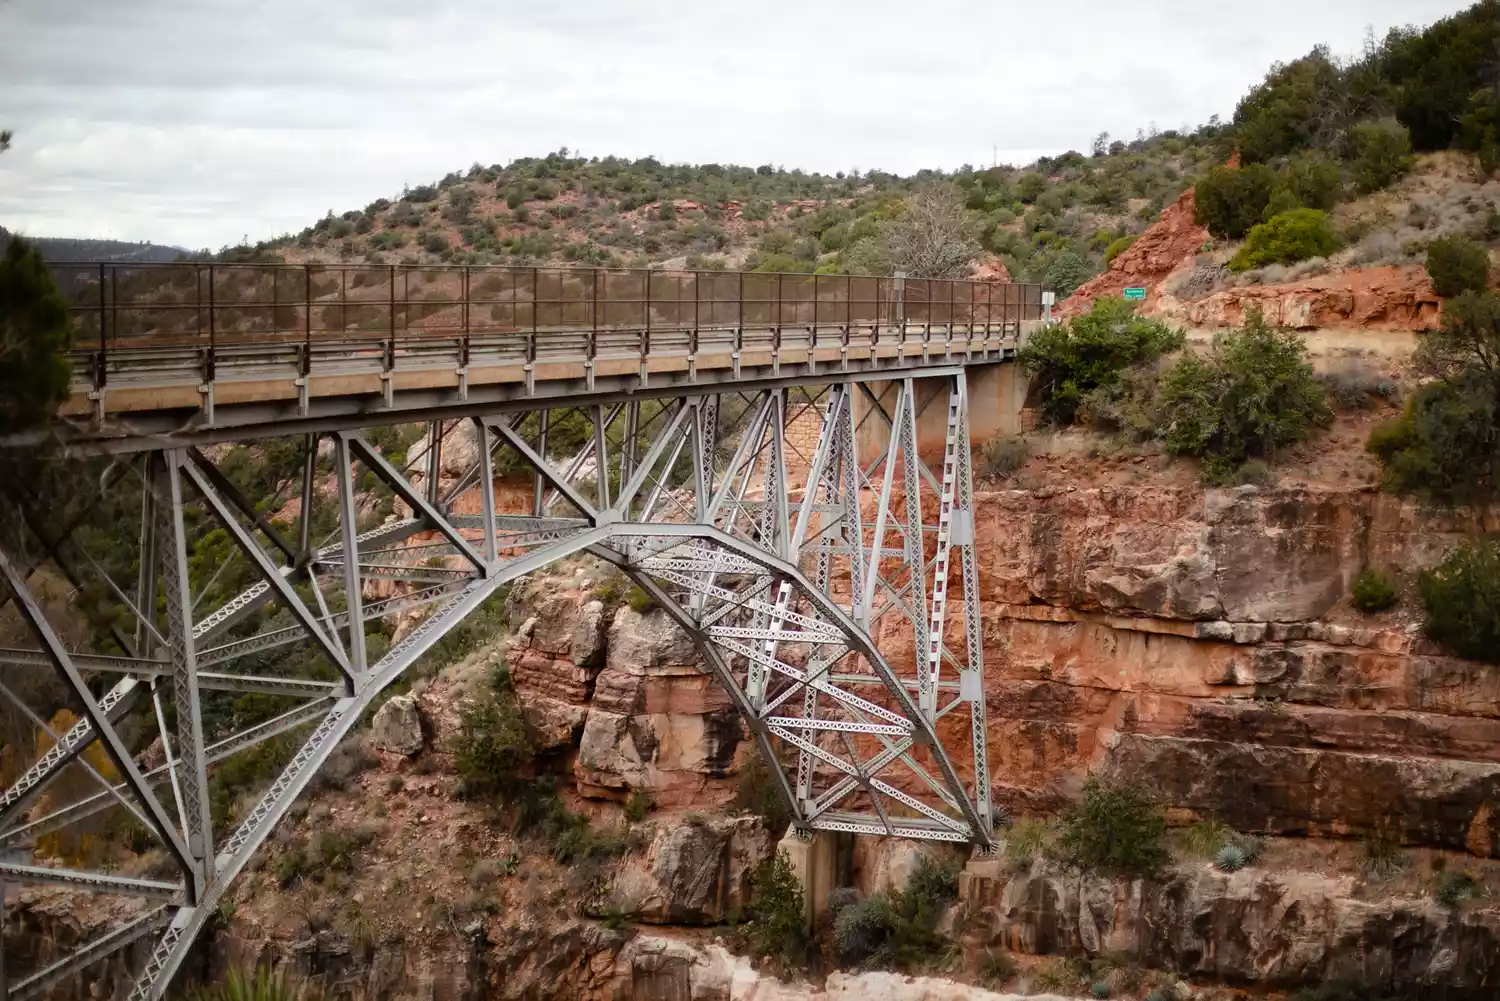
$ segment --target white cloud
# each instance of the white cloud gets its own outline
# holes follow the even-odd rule
[[[1295,58],[1319,42],[1352,53],[1367,29],[1433,20],[1459,9],[1455,0],[1261,0],[1251,17],[1242,2],[1055,0],[1051,3],[866,0],[764,0],[756,5],[647,0],[571,0],[565,3],[374,0],[143,0],[123,5],[74,0],[0,1],[0,122],[18,133],[12,150],[0,159],[0,224],[39,235],[100,236],[213,247],[302,228],[331,207],[340,212],[477,162],[494,163],[567,146],[591,155],[655,156],[673,162],[775,163],[827,171],[877,167],[905,172],[1001,159],[1012,163],[1087,145],[1099,130],[1129,137],[1152,121],[1165,130],[1224,114],[1273,61]]]

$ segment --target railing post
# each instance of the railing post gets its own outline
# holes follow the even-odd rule
[[[99,274],[100,315],[99,320],[99,351],[97,356],[95,378],[95,390],[102,392],[107,380],[107,350],[105,298],[106,268],[105,264],[99,263]],[[110,316],[114,320],[116,336],[118,335],[117,292],[117,272],[111,268],[108,273],[110,287]],[[102,417],[102,399],[100,407]]]

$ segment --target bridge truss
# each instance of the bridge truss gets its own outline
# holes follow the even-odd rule
[[[396,468],[355,420],[303,436],[300,494],[290,529],[237,488],[222,449],[165,443],[116,458],[110,474],[141,498],[134,580],[115,579],[79,536],[41,541],[33,555],[0,551],[0,577],[31,643],[0,651],[0,695],[50,736],[50,745],[0,796],[0,845],[12,860],[43,836],[89,825],[111,811],[146,830],[171,860],[168,875],[136,875],[36,860],[0,862],[0,884],[58,884],[115,898],[116,926],[69,953],[0,976],[0,998],[31,999],[71,980],[87,965],[130,948],[146,958],[131,998],[160,999],[226,892],[375,697],[509,582],[567,558],[589,555],[618,567],[684,630],[733,701],[788,804],[799,836],[823,830],[990,845],[992,824],[964,367],[947,366],[910,375],[831,373],[818,385],[777,384],[561,407],[559,401],[429,423],[422,472]],[[294,755],[254,802],[227,814],[211,805],[210,779],[219,763],[283,734],[297,741]],[[87,651],[38,592],[49,575],[104,596],[116,611],[108,643]],[[209,612],[198,605],[216,567],[203,565],[209,529],[223,533],[255,576],[250,587]],[[56,733],[16,679],[41,669],[61,679],[79,720]],[[531,510],[521,515],[497,510],[494,472],[501,458],[533,480]],[[277,708],[209,732],[204,709],[248,693]],[[378,619],[424,607],[426,618],[377,656],[369,632]],[[361,507],[371,478],[399,499],[398,515],[373,526]],[[463,436],[480,445],[464,475],[444,478],[442,452]],[[562,455],[548,434],[582,415],[591,431],[583,447]],[[69,769],[84,775],[92,790],[60,804],[48,792]],[[918,420],[943,427],[942,454],[918,455]],[[314,538],[313,521],[334,511],[332,537]],[[277,653],[310,649],[292,668]]]

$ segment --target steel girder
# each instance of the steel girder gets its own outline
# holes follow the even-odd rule
[[[179,868],[177,880],[137,880],[37,863],[0,866],[0,883],[46,883],[155,900],[100,938],[42,970],[0,973],[0,998],[30,996],[75,974],[83,965],[156,935],[131,998],[160,999],[218,901],[375,696],[506,583],[582,552],[616,565],[683,629],[734,703],[803,835],[822,830],[991,845],[991,815],[964,370],[940,369],[933,378],[866,384],[862,376],[831,374],[822,386],[763,385],[746,392],[647,396],[569,410],[481,413],[431,422],[423,474],[411,480],[354,429],[336,429],[321,460],[317,434],[307,436],[296,532],[257,506],[204,451],[167,447],[141,456],[142,518],[134,595],[107,581],[135,635],[124,655],[64,644],[29,589],[29,567],[0,554],[0,572],[39,643],[36,649],[0,649],[0,675],[50,666],[65,681],[84,718],[57,735],[10,685],[0,688],[54,743],[0,798],[0,849],[17,848],[122,804],[165,845]],[[217,761],[277,737],[298,741],[289,763],[243,816],[215,820],[205,795]],[[199,568],[192,507],[229,538],[249,576],[240,592],[194,620],[194,590],[205,594],[226,568]],[[275,714],[207,732],[204,700],[251,691],[285,700]],[[493,461],[505,451],[529,470],[535,482],[530,513],[502,515],[496,508]],[[361,524],[356,468],[372,474],[412,512],[373,529]],[[418,626],[376,660],[365,640],[369,622],[426,605],[433,609]],[[471,428],[479,447],[467,471],[445,483],[441,442]],[[51,783],[74,763],[100,788],[68,803],[52,802]],[[131,732],[157,739],[165,761],[147,769],[119,727],[132,713],[145,717]],[[557,454],[560,422],[582,418],[588,438],[575,454]],[[314,509],[333,514],[334,536],[319,546],[311,535]],[[311,660],[272,659],[296,643],[311,651]],[[458,499],[478,495],[478,514],[453,514]],[[918,453],[924,443],[936,459],[942,436],[940,475]],[[110,769],[84,755],[95,742],[103,745]],[[166,729],[165,700],[173,701],[175,728]],[[317,491],[331,476],[332,498]]]

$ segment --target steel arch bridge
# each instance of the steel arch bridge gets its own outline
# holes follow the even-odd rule
[[[31,642],[0,651],[0,679],[51,669],[80,719],[58,734],[15,684],[0,683],[0,693],[52,742],[0,795],[0,848],[0,884],[56,884],[127,899],[111,931],[36,969],[0,971],[0,998],[38,997],[102,958],[144,944],[134,999],[160,999],[226,891],[375,696],[511,580],[581,553],[615,564],[679,624],[732,699],[787,801],[800,837],[822,830],[990,845],[992,824],[970,463],[968,372],[1009,359],[1042,310],[1035,286],[880,279],[549,269],[323,269],[194,267],[60,269],[83,332],[75,358],[76,387],[57,428],[73,452],[113,455],[104,485],[140,495],[133,580],[117,580],[78,533],[0,552],[1,589]],[[176,876],[145,879],[29,858],[37,839],[121,809],[153,835],[170,857]],[[295,532],[274,522],[233,482],[218,444],[297,436],[302,472]],[[286,733],[299,741],[294,757],[235,823],[214,822],[208,779],[216,763]],[[105,595],[116,609],[107,650],[69,644],[33,588],[47,574]],[[255,582],[219,607],[205,612],[193,560],[209,527],[225,533]],[[427,424],[423,475],[397,468],[365,434],[385,424]],[[205,731],[204,704],[229,692],[273,698],[279,711],[223,733]],[[533,481],[529,512],[499,512],[494,469],[501,458]],[[358,486],[372,477],[410,512],[374,526],[361,522]],[[378,658],[366,632],[380,618],[417,607],[429,614]],[[471,468],[445,486],[441,451],[456,433],[478,441]],[[95,790],[58,806],[45,793],[68,768],[85,774]],[[267,651],[308,646],[320,669],[265,668]],[[560,452],[555,436],[565,420],[587,429],[583,446]],[[326,541],[313,538],[313,514],[331,509],[338,528]],[[478,495],[477,514],[455,514],[457,498]],[[882,656],[881,645],[912,650],[900,663]],[[84,756],[97,744],[115,776]],[[155,740],[161,762],[149,767],[142,749]]]

